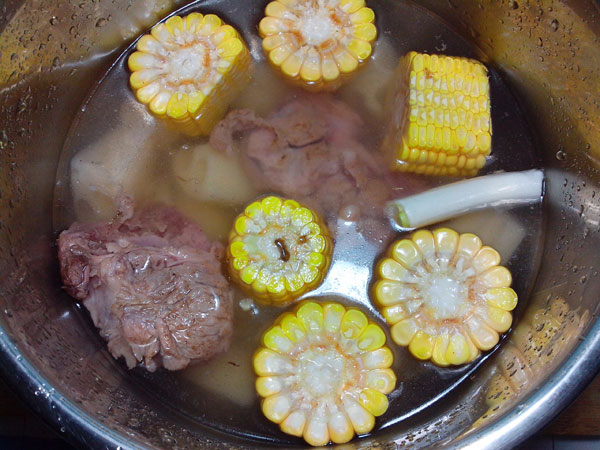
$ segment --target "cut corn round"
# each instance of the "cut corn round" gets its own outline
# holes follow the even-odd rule
[[[334,90],[340,86],[344,78],[354,71],[370,57],[377,32],[374,22],[375,17],[373,11],[365,6],[364,0],[277,0],[268,4],[265,10],[265,16],[259,24],[259,31],[263,41],[263,48],[271,64],[278,68],[285,77],[312,91]]]
[[[498,343],[500,335],[508,330],[512,323],[512,311],[517,305],[517,294],[510,288],[511,276],[507,269],[498,265],[501,257],[492,247],[484,246],[476,235],[470,233],[460,234],[448,228],[441,228],[434,231],[418,230],[408,239],[402,239],[392,244],[387,255],[378,263],[373,291],[373,297],[387,322],[391,325],[391,337],[398,345],[407,346],[411,354],[420,360],[430,360],[440,366],[459,365],[473,361],[481,352],[491,349]]]
[[[255,354],[253,364],[257,375],[256,388],[262,399],[262,411],[268,419],[278,424],[283,432],[304,438],[307,443],[316,446],[348,442],[356,434],[369,433],[375,425],[375,417],[384,414],[388,407],[387,395],[394,390],[396,383],[395,373],[390,369],[393,360],[392,353],[385,345],[385,334],[379,326],[372,322],[361,311],[335,303],[319,303],[308,301],[303,303],[293,312],[284,313],[265,333],[262,340],[263,345]]]
[[[237,282],[247,294],[266,304],[282,305],[292,301],[321,283],[329,267],[333,245],[326,227],[315,213],[293,200],[272,196],[268,196],[252,203],[246,207],[244,212],[237,217],[229,237],[228,254],[229,271],[233,280]]]
[[[193,13],[185,17],[173,16],[152,28],[150,34],[145,35],[137,42],[137,50],[128,58],[128,66],[131,71],[130,84],[140,102],[148,105],[149,110],[156,116],[167,119],[172,127],[188,135],[208,135],[214,126],[224,115],[228,106],[249,80],[251,65],[251,58],[246,45],[235,29],[223,23],[216,15]]]
[[[392,108],[390,125],[384,141],[384,149],[392,155],[393,168],[399,171],[452,176],[474,176],[483,166],[491,150],[491,125],[489,83],[485,66],[477,61],[465,58],[409,52],[401,61],[397,69],[395,83],[390,104]]]

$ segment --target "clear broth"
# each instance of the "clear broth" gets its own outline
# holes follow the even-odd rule
[[[71,162],[85,149],[89,161],[115,158],[130,162],[142,157],[141,169],[131,178],[129,188],[139,202],[156,201],[172,205],[199,223],[211,238],[225,241],[233,218],[240,212],[241,206],[220,206],[210,202],[202,202],[181,191],[169,170],[177,153],[206,141],[184,137],[169,130],[138,104],[128,87],[127,50],[94,87],[73,124],[63,152],[57,180],[54,210],[54,225],[57,232],[68,227],[74,220],[91,221],[104,219],[102,208],[94,210],[74,201],[73,191],[85,188],[86,179],[82,178],[79,186],[71,185]],[[232,347],[227,353],[206,364],[190,367],[180,372],[159,371],[152,374],[141,368],[127,371],[121,362],[115,362],[121,371],[148,394],[200,424],[267,443],[285,445],[302,444],[301,440],[285,435],[262,415],[255,390],[251,359],[263,332],[284,309],[256,306],[248,311],[238,306],[244,295],[236,291],[235,329]],[[379,37],[372,60],[336,94],[362,115],[365,122],[366,142],[378,142],[383,132],[380,116],[386,77],[390,77],[399,56],[411,50],[487,59],[474,45],[459,35],[440,18],[412,2],[380,0],[369,5],[376,12]],[[517,321],[536,276],[543,236],[542,206],[515,208],[509,211],[485,211],[464,216],[446,223],[461,232],[469,231],[480,235],[485,243],[498,249],[504,258],[503,262],[513,273],[513,286],[522,299],[514,315]],[[431,363],[418,361],[388,339],[395,356],[394,369],[398,379],[397,389],[390,395],[390,408],[377,422],[373,433],[406,419],[433,404],[465,380],[488,358],[490,353],[471,364],[455,368],[439,368]],[[369,301],[368,290],[374,264],[388,243],[371,243],[357,233],[354,225],[340,221],[332,266],[322,286],[307,296],[332,299],[368,310],[372,318],[388,329]],[[255,79],[233,107],[249,107],[264,115],[281,104],[283,99],[303,94],[276,77],[266,63],[255,31],[266,1],[245,2],[242,9],[239,0],[225,0],[194,3],[179,12],[185,14],[194,11],[217,13],[241,32],[250,46],[255,63]],[[492,102],[493,144],[492,157],[482,172],[526,170],[538,165],[532,133],[517,100],[497,70],[489,64]],[[121,149],[111,157],[106,156],[116,145]]]

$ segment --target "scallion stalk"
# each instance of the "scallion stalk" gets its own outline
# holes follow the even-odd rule
[[[541,201],[543,193],[543,184],[544,176],[542,170],[530,170],[519,172],[499,173],[477,177],[442,186],[411,196],[389,202],[386,209],[386,213],[391,220],[393,225],[401,230],[409,230],[425,226],[455,217],[464,213],[485,208],[535,203]]]

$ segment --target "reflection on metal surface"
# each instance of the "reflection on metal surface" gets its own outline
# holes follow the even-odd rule
[[[112,51],[121,48],[123,44],[130,41],[146,28],[172,10],[181,0],[150,0],[118,2],[102,9],[94,2],[85,2],[36,0],[27,3],[27,7],[21,7],[2,32],[0,43],[0,86],[15,83],[25,75],[34,71],[39,67],[55,69],[63,64],[86,60],[99,51]]]
[[[510,409],[520,400],[548,374],[552,372],[555,367],[572,348],[574,342],[582,335],[583,329],[589,319],[589,311],[580,312],[570,308],[563,298],[556,298],[546,307],[537,310],[523,318],[512,334],[512,342],[503,349],[494,368],[490,372],[491,378],[487,386],[485,397],[485,404],[488,409],[473,424],[468,433],[481,427]]]

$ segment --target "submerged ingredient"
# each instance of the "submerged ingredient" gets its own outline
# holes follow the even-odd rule
[[[64,286],[68,293],[85,305],[100,333],[108,342],[108,349],[115,358],[124,357],[129,369],[141,361],[151,373],[161,366],[171,370],[180,370],[195,360],[206,360],[226,350],[229,346],[232,333],[233,310],[231,289],[221,273],[222,245],[208,240],[200,228],[172,208],[153,206],[134,212],[131,200],[126,198],[122,201],[118,217],[112,222],[96,224],[75,223],[60,235],[58,242],[60,267]]]
[[[223,23],[219,17],[209,14],[192,13],[185,17],[173,16],[152,28],[151,33],[143,36],[137,43],[137,51],[129,56],[128,65],[131,71],[130,84],[140,102],[147,104],[151,112],[158,116],[170,119],[168,123],[188,135],[208,135],[217,121],[223,117],[229,105],[249,81],[251,58],[245,43],[234,28]]]
[[[69,162],[70,182],[74,212],[79,221],[109,221],[117,211],[115,200],[122,192],[136,193],[136,199],[142,197],[140,190],[146,177],[146,169],[152,163],[152,152],[148,150],[152,142],[156,137],[156,126],[145,119],[146,113],[143,106],[136,102],[123,102],[114,117],[104,122],[105,127],[98,138],[88,140],[85,145],[76,148],[76,152]]]
[[[330,263],[333,245],[327,229],[316,214],[293,200],[272,196],[268,196],[247,206],[244,212],[237,217],[230,235],[227,255],[231,276],[246,293],[265,303],[279,305],[287,303],[319,285],[325,276]]]
[[[331,232],[335,234],[339,212],[356,206],[352,220],[359,220],[359,229],[378,239],[386,239],[393,232],[383,218],[383,205],[391,198],[396,187],[406,195],[416,191],[419,187],[417,181],[405,174],[397,187],[387,170],[383,160],[378,152],[368,150],[359,140],[363,127],[360,117],[345,104],[326,95],[307,95],[287,103],[267,119],[258,118],[252,110],[236,110],[231,112],[215,127],[210,139],[212,147],[228,154],[239,154],[248,172],[261,190],[274,192],[294,199],[316,211],[327,223]]]
[[[265,11],[266,17],[261,20],[259,27],[263,47],[271,64],[280,69],[284,76],[293,80],[303,87],[312,91],[333,90],[340,86],[344,77],[353,72],[368,59],[372,52],[372,45],[377,36],[377,30],[374,24],[375,16],[373,11],[365,6],[365,0],[276,0],[268,4]]]
[[[214,150],[208,143],[190,146],[186,145],[174,152],[172,163],[173,175],[181,192],[200,202],[209,202],[221,206],[241,206],[258,195],[238,159]]]
[[[478,61],[457,57],[410,52],[400,62],[397,69],[395,85],[392,92],[389,130],[382,147],[392,155],[394,170],[431,175],[474,176],[484,165],[491,150],[491,139],[490,90],[486,67]]]
[[[390,367],[393,361],[392,351],[385,345],[386,337],[381,328],[369,320],[366,315],[357,309],[345,307],[337,303],[324,303],[306,302],[298,308],[296,313],[285,313],[263,336],[263,345],[254,356],[254,368],[257,375],[256,390],[262,398],[262,411],[268,419],[278,424],[283,432],[304,438],[310,445],[319,446],[330,442],[339,443],[347,442],[356,434],[366,434],[374,428],[375,417],[384,414],[388,407],[387,395],[394,390],[396,383],[396,377]]]
[[[459,234],[449,228],[441,228],[434,231],[420,230],[414,233],[411,238],[397,241],[390,248],[389,255],[378,264],[376,271],[377,281],[374,286],[374,299],[380,307],[384,317],[391,326],[391,338],[399,345],[406,346],[415,357],[422,360],[431,360],[439,366],[458,365],[473,361],[483,351],[489,350],[499,342],[499,334],[508,331],[512,322],[512,311],[517,303],[517,294],[509,287],[512,280],[510,272],[504,266],[499,266],[500,256],[493,248],[484,245],[476,235],[469,233]]]

